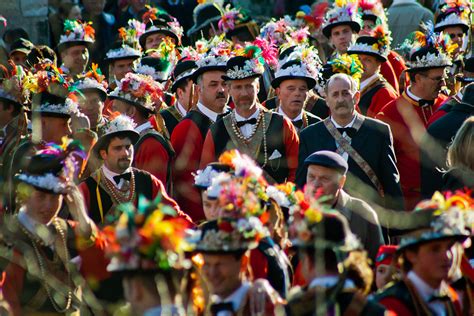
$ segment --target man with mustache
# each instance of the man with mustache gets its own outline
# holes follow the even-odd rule
[[[199,94],[199,100],[195,108],[188,112],[184,118],[176,125],[171,135],[171,142],[176,153],[176,157],[174,165],[173,174],[174,179],[173,183],[175,188],[174,196],[181,207],[189,212],[194,221],[198,221],[206,219],[202,208],[200,192],[193,184],[193,172],[196,172],[199,168],[204,141],[207,132],[211,124],[215,122],[224,111],[228,100],[228,88],[221,76],[225,74],[226,63],[228,58],[226,55],[217,55],[211,52],[196,62],[198,67],[192,77]]]
[[[139,134],[135,129],[135,124],[128,116],[120,115],[113,120],[107,123],[104,134],[99,138],[93,149],[94,153],[103,160],[103,165],[79,185],[90,217],[100,226],[113,223],[117,220],[120,213],[116,208],[118,204],[130,202],[138,207],[140,195],[152,201],[160,194],[162,202],[169,205],[178,210],[180,216],[190,220],[188,216],[181,212],[175,201],[169,197],[165,190],[163,183],[150,173],[132,167],[134,151],[133,145],[139,140]]]
[[[398,175],[390,128],[387,124],[362,115],[356,112],[355,108],[360,98],[360,93],[357,88],[357,82],[351,77],[345,74],[335,74],[329,80],[325,89],[327,96],[326,101],[331,111],[331,116],[323,121],[312,125],[302,131],[300,135],[299,160],[296,182],[300,186],[306,185],[307,167],[304,162],[307,157],[316,151],[327,150],[339,153],[348,162],[348,170],[347,179],[344,189],[351,195],[361,198],[370,204],[374,203],[392,209],[403,209],[403,200]]]
[[[201,158],[201,168],[214,161],[225,151],[231,149],[236,149],[252,157],[262,168],[271,182],[282,183],[286,181],[294,181],[297,164],[299,136],[290,120],[277,113],[268,111],[258,103],[259,79],[265,69],[259,59],[261,51],[255,49],[252,56],[235,56],[228,61],[226,74],[222,78],[227,81],[229,88],[229,93],[235,105],[235,109],[210,127],[205,140]]]

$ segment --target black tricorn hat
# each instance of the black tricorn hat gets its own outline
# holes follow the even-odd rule
[[[183,80],[191,78],[195,70],[198,68],[196,63],[194,60],[186,59],[180,59],[176,65],[172,73],[172,76],[173,82],[171,86],[171,90],[174,94],[176,91],[177,87]]]

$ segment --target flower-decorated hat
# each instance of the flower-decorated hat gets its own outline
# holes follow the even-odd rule
[[[141,46],[145,48],[146,39],[149,35],[153,34],[160,33],[164,34],[174,39],[177,45],[181,45],[181,38],[183,34],[183,29],[179,23],[177,19],[171,16],[166,12],[153,7],[147,6],[148,10],[142,17],[142,21],[146,24],[146,28],[144,33],[140,35],[139,40]]]
[[[414,32],[410,37],[406,39],[401,48],[403,50],[408,51],[408,71],[421,70],[426,70],[436,68],[442,68],[450,66],[452,63],[452,58],[451,56],[458,45],[453,44],[448,34],[436,34],[433,29],[433,24],[430,22],[427,24],[422,25],[423,29],[423,32],[419,31]]]
[[[300,7],[301,11],[296,12],[296,18],[302,20],[305,25],[308,26],[310,33],[314,35],[319,31],[321,27],[324,22],[326,13],[329,7],[329,2],[314,2],[310,7],[308,6],[304,7]]]
[[[24,78],[23,88],[32,94],[32,105],[31,112],[43,116],[69,118],[78,112],[78,106],[73,95],[70,94],[70,85],[62,75],[61,71],[49,60],[45,60],[35,66],[37,67]]]
[[[137,271],[159,273],[169,273],[173,271],[186,269],[190,268],[190,262],[186,259],[185,254],[192,250],[191,245],[187,240],[191,224],[186,220],[177,216],[177,211],[170,206],[161,203],[159,198],[147,204],[141,196],[142,202],[137,210],[132,203],[122,204],[117,207],[122,212],[115,226],[108,226],[104,228],[109,244],[106,254],[112,259],[107,267],[108,272],[124,273]]]
[[[271,20],[262,27],[260,33],[260,37],[274,44],[278,47],[282,47],[280,46],[287,43],[290,34],[295,31],[295,28],[285,19],[282,18],[278,20]]]
[[[387,31],[383,25],[378,25],[372,32],[370,36],[362,36],[358,37],[355,43],[349,47],[347,53],[350,54],[365,55],[369,55],[377,58],[382,63],[387,61],[387,57],[390,49],[390,44],[391,40],[389,31]]]
[[[104,132],[99,138],[93,148],[98,157],[100,157],[99,153],[103,148],[109,139],[119,136],[124,136],[128,137],[131,141],[133,146],[139,139],[139,133],[135,131],[136,125],[131,118],[125,115],[119,115],[111,120],[105,123]]]
[[[136,73],[144,75],[151,76],[154,80],[162,83],[168,80],[170,76],[172,67],[172,66],[168,59],[156,58],[150,56],[146,56],[141,59],[139,64],[135,68]]]
[[[386,24],[387,20],[385,12],[382,4],[380,0],[359,0],[358,5],[359,10],[362,20],[369,20],[373,21],[377,25]]]
[[[119,41],[113,44],[111,48],[106,54],[105,60],[110,63],[116,60],[129,59],[137,59],[141,57],[141,48],[138,39],[145,31],[145,25],[142,23],[134,19],[130,19],[128,22],[128,27],[122,27],[118,30],[119,32]]]
[[[216,162],[208,164],[204,169],[198,170],[194,176],[194,186],[202,190],[206,190],[212,185],[213,179],[220,175],[222,173],[228,173],[231,171],[231,167],[228,165]]]
[[[472,198],[462,192],[448,193],[444,195],[439,192],[435,192],[431,200],[425,200],[418,203],[413,212],[430,212],[430,215],[425,222],[421,223],[418,229],[415,229],[409,233],[402,236],[400,242],[398,250],[400,252],[419,244],[437,240],[450,239],[457,241],[463,241],[470,236],[474,222],[472,220],[474,205]]]
[[[107,98],[107,89],[108,85],[106,80],[100,69],[96,63],[92,63],[90,70],[84,74],[79,76],[78,80],[74,83],[74,87],[81,92],[94,91],[98,92],[101,97],[103,101]]]
[[[67,186],[73,184],[74,178],[81,169],[82,162],[86,159],[86,155],[78,141],[73,141],[63,137],[63,143],[60,145],[53,143],[47,144],[43,149],[38,151],[34,154],[25,170],[15,176],[18,181],[28,184],[39,190],[55,194],[62,194],[66,192]]]
[[[250,249],[256,248],[260,239],[264,236],[265,229],[259,219],[255,217],[237,219],[233,218],[220,218],[206,222],[199,227],[193,239],[195,244],[195,251],[202,253],[242,253]]]
[[[360,31],[361,27],[360,15],[358,9],[358,5],[357,0],[336,0],[333,7],[326,13],[325,20],[322,27],[322,31],[324,35],[328,38],[330,38],[332,29],[337,26],[344,25],[349,25],[353,31],[353,32],[357,33]]]
[[[237,80],[259,77],[263,74],[265,69],[264,67],[265,61],[262,56],[262,52],[260,48],[256,46],[248,46],[241,52],[237,53],[237,56],[231,58],[227,61],[226,68],[226,74],[221,77],[226,81]]]
[[[221,19],[221,9],[222,1],[208,1],[204,3],[200,2],[193,10],[193,20],[194,24],[187,32],[188,37],[192,37],[193,35],[198,34],[203,31],[201,30],[208,26],[212,26],[217,32],[218,28],[217,22]],[[205,37],[209,34],[204,34]]]
[[[219,36],[214,36],[211,40],[207,41],[202,39],[196,42],[195,46],[199,56],[198,60],[196,62],[197,68],[193,75],[193,79],[195,82],[197,78],[205,72],[217,70],[226,72],[226,68],[227,62],[231,56],[232,52],[232,43],[225,39],[223,35]]]
[[[197,67],[196,61],[186,57],[183,57],[183,58],[179,60],[173,70],[172,75],[171,73],[172,81],[171,90],[174,94],[175,93],[177,88],[183,80],[190,79],[191,79]]]
[[[58,47],[58,51],[60,52],[67,48],[74,46],[80,45],[84,45],[90,47],[95,41],[95,29],[91,26],[92,22],[82,22],[78,20],[66,20],[64,23],[64,34],[60,36]]]
[[[446,27],[458,26],[462,28],[464,33],[467,33],[471,25],[470,20],[471,6],[469,2],[465,0],[455,0],[451,1],[448,1],[442,5],[437,16],[436,15],[434,30],[437,32],[442,32]]]
[[[109,98],[121,100],[140,108],[151,114],[155,112],[155,103],[160,103],[163,97],[163,87],[151,77],[146,75],[127,73],[125,77],[121,80],[116,88],[109,94]]]
[[[0,79],[0,101],[12,104],[19,108],[23,107],[29,96],[29,91],[25,91],[23,87],[26,74],[22,66],[11,65],[13,70],[9,71],[4,69],[2,77]]]
[[[293,79],[305,79],[308,85],[308,89],[312,89],[316,84],[317,80],[319,80],[321,65],[317,50],[313,47],[301,46],[296,46],[289,55],[284,62],[275,73],[275,79],[272,80],[271,84],[273,88],[277,88],[284,80]],[[289,51],[288,49],[283,52]]]
[[[20,38],[11,44],[9,55],[10,56],[16,52],[20,52],[26,55],[28,55],[33,48],[34,46],[32,42],[26,39],[22,38]]]
[[[307,203],[302,207],[291,212],[288,226],[289,236],[293,246],[298,248],[321,249],[327,249],[332,250],[337,254],[344,254],[356,250],[363,249],[356,236],[351,231],[347,219],[341,214],[322,205],[315,200]]]
[[[234,36],[239,36],[239,34],[245,34],[247,40],[252,41],[256,38],[259,33],[257,24],[251,18],[247,11],[241,8],[232,7],[229,3],[225,8],[221,9],[221,18],[218,23],[219,30],[220,30],[225,34],[228,39],[230,39]],[[250,38],[247,36],[250,35]]]

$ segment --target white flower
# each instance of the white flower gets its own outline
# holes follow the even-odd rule
[[[18,177],[20,180],[35,186],[49,190],[50,190],[56,193],[63,193],[66,189],[66,184],[58,178],[58,177],[51,173],[48,173],[43,175],[36,175],[20,174]]]
[[[290,202],[287,197],[285,193],[279,190],[274,186],[269,185],[266,189],[266,194],[271,198],[276,201],[277,204],[282,207],[290,207]]]

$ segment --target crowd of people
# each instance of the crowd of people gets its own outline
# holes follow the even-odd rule
[[[200,1],[193,11],[193,23],[179,21],[170,11],[133,0],[117,15],[104,11],[105,1],[83,1],[83,7],[67,1],[50,17],[52,45],[35,45],[22,30],[7,32],[11,44],[0,73],[0,315],[399,315],[474,315],[474,254],[471,240],[474,228],[474,59],[471,53],[472,7],[468,0],[439,0],[430,11],[413,0],[394,0],[387,9],[380,0],[338,0],[301,6],[295,14],[281,18],[253,19],[247,2]],[[282,2],[276,1],[274,13]]]

